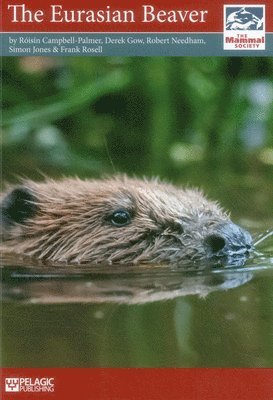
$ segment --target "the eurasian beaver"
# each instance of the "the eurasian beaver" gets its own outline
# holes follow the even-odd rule
[[[156,180],[138,180],[123,176],[101,180],[66,179],[59,181],[48,180],[42,183],[26,181],[20,186],[9,188],[2,198],[2,252],[28,256],[53,262],[123,264],[204,262],[211,259],[228,259],[232,257],[244,257],[250,251],[252,240],[250,234],[230,221],[229,216],[214,202],[207,200],[200,191],[178,188],[166,183],[161,183]]]

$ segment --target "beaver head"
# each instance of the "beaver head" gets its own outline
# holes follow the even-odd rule
[[[2,217],[3,251],[15,253],[56,262],[125,264],[148,263],[173,263],[206,261],[212,259],[229,259],[234,256],[242,257],[251,249],[251,238],[250,234],[231,222],[227,214],[214,202],[207,200],[199,190],[179,189],[169,184],[152,181],[118,177],[104,180],[65,179],[61,181],[48,180],[42,183],[27,181],[21,186],[9,189],[3,196],[2,205]]]

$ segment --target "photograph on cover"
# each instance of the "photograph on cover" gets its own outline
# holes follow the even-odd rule
[[[272,215],[273,131],[273,58],[249,57],[4,57],[3,62],[3,189],[1,197],[3,269],[3,334],[3,367],[273,367],[272,337],[273,333]]]

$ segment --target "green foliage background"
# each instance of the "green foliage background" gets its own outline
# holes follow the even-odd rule
[[[213,196],[222,199],[231,209],[236,202],[235,210],[240,215],[246,211],[246,199],[251,198],[250,210],[255,209],[255,216],[266,217],[272,209],[273,129],[273,58],[250,58],[132,57],[115,58],[55,57],[8,57],[3,59],[3,176],[5,180],[14,181],[21,175],[41,180],[43,174],[51,176],[76,175],[90,177],[121,172],[138,175],[153,176],[158,175],[176,182],[201,186]],[[243,189],[244,196],[238,199],[238,188]]]

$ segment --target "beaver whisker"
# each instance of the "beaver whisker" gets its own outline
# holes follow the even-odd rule
[[[267,230],[263,235],[262,233],[262,237],[261,237],[256,241],[253,243],[253,247],[254,245],[255,247],[259,244],[266,240],[267,239],[271,236],[273,235],[273,230],[269,230],[271,229]]]

